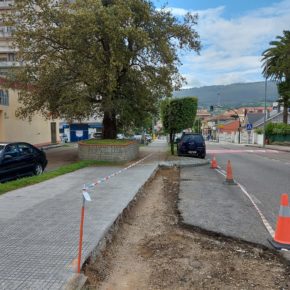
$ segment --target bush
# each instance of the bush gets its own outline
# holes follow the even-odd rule
[[[263,128],[258,128],[254,130],[256,131],[255,132],[258,134],[263,134],[264,131]]]
[[[290,125],[282,123],[270,123],[266,125],[266,136],[275,135],[290,135]]]

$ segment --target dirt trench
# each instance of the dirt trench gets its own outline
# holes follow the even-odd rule
[[[159,170],[156,176],[145,188],[143,193],[124,219],[112,241],[100,254],[95,261],[91,261],[84,267],[84,272],[88,279],[84,289],[121,290],[178,289],[290,289],[289,267],[273,252],[241,242],[219,237],[214,237],[193,229],[183,227],[179,220],[176,204],[177,204],[179,185],[179,170],[175,168]]]

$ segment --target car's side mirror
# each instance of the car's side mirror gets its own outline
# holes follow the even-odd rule
[[[179,143],[181,139],[182,138],[176,138],[175,143]]]

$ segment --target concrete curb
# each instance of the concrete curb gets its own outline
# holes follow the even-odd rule
[[[162,168],[168,168],[175,167],[175,166],[180,168],[185,167],[196,167],[210,164],[210,161],[208,160],[204,160],[197,163],[185,162],[181,160],[175,160],[173,161],[167,161],[160,163],[159,162],[159,167]]]
[[[105,231],[102,237],[91,253],[84,257],[84,263],[89,259],[95,260],[102,250],[106,247],[108,243],[110,243],[114,236],[116,234],[124,216],[126,216],[127,212],[132,208],[140,196],[142,196],[144,187],[154,178],[159,169],[166,168],[170,168],[175,166],[180,167],[196,167],[206,165],[210,163],[209,160],[203,160],[196,163],[189,162],[185,162],[181,160],[177,160],[175,161],[163,162],[157,165],[148,179],[144,183],[136,192],[134,197],[123,210],[116,219]],[[87,278],[84,274],[74,274],[73,276],[67,283],[63,288],[63,290],[78,290],[82,288],[86,282]]]
[[[41,149],[42,149],[46,151],[50,149],[56,148],[63,147],[65,143],[61,144],[58,144],[54,145],[42,146],[38,148]]]
[[[62,289],[63,290],[81,290],[84,285],[87,279],[87,277],[85,275],[81,274],[74,274],[74,275]]]
[[[104,250],[108,243],[112,243],[111,242],[115,234],[116,234],[124,216],[126,216],[127,212],[132,208],[139,197],[142,196],[144,187],[154,178],[159,169],[159,165],[157,165],[150,176],[144,183],[136,192],[135,196],[133,198],[122,211],[113,223],[109,226],[107,228],[98,243],[93,250],[89,254],[84,257],[82,267],[85,263],[85,262],[92,259],[94,261],[103,249]],[[84,285],[87,279],[87,277],[83,274],[74,274],[73,276],[66,284],[63,288],[63,290],[80,290]]]

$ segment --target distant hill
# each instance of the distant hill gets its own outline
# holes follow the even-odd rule
[[[219,99],[220,97],[220,105],[226,107],[257,106],[264,104],[265,92],[265,82],[254,82],[252,83],[239,83],[227,85],[222,85],[206,86],[198,88],[192,88],[180,90],[173,93],[174,98],[175,97],[194,96],[198,97],[198,103],[199,107],[208,107],[211,105],[218,105]],[[278,100],[278,93],[276,83],[268,80],[267,85],[267,102],[272,102]]]

